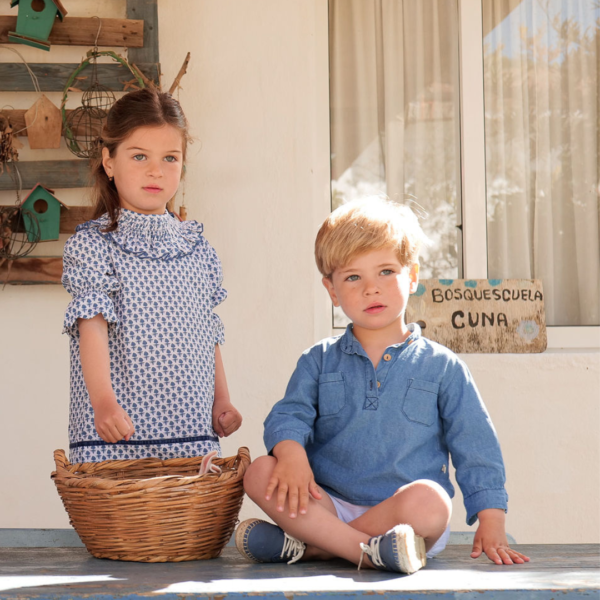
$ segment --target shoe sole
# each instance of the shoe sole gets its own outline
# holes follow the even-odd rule
[[[258,523],[264,522],[263,520],[254,518],[246,520],[238,525],[235,536],[235,544],[240,554],[245,558],[253,562],[258,563],[264,562],[259,560],[251,554],[247,547],[246,541],[249,533]]]
[[[399,525],[394,528],[395,537],[394,542],[401,572],[411,574],[419,570],[426,565],[427,560],[425,542],[424,538],[415,534],[411,526],[407,525]]]

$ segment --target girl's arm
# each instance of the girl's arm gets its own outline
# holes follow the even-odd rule
[[[230,400],[225,373],[219,346],[217,343],[215,349],[215,384],[213,408],[212,412],[213,428],[219,437],[227,437],[241,427],[242,420],[242,416],[232,404]]]
[[[80,357],[84,379],[87,388],[94,413],[94,420],[96,429],[100,437],[106,442],[114,443],[124,438],[127,442],[134,433],[134,426],[126,411],[119,405],[113,390],[110,375],[110,361],[108,345],[108,330],[107,323],[100,313],[90,319],[78,319],[78,325],[80,336]]]

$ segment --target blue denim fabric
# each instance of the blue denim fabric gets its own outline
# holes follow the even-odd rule
[[[448,475],[449,452],[456,470],[456,477],[462,491],[469,525],[475,523],[478,511],[489,508],[506,509],[505,472],[500,447],[494,428],[471,375],[466,366],[456,355],[443,346],[423,338],[418,325],[410,324],[411,335],[404,343],[390,346],[376,369],[353,333],[351,324],[342,336],[325,339],[303,353],[291,378],[284,398],[273,407],[265,422],[264,440],[268,453],[282,440],[293,440],[305,447],[316,481],[330,494],[354,504],[373,506],[390,497],[400,487],[420,478],[436,481],[453,497],[455,492]]]

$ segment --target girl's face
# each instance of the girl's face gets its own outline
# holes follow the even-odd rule
[[[183,136],[177,129],[169,125],[157,127],[139,127],[118,146],[112,158],[107,148],[103,148],[103,166],[108,176],[113,177],[122,208],[145,214],[163,214],[169,201],[175,194],[181,178],[183,153]]]

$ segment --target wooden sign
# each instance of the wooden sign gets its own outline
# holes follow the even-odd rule
[[[541,280],[504,279],[450,280],[426,279],[420,281],[417,290],[410,298],[406,312],[406,322],[419,322],[424,337],[442,344],[457,353],[532,353],[543,352],[547,345],[543,292]]]

